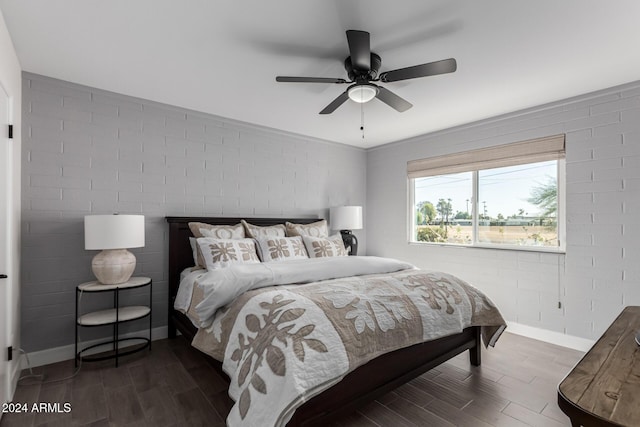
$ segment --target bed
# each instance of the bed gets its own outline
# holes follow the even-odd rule
[[[475,366],[479,366],[481,362],[482,333],[487,331],[480,326],[471,326],[444,337],[402,348],[380,355],[350,371],[319,394],[311,395],[304,399],[304,403],[296,408],[286,425],[291,426],[302,426],[321,425],[327,422],[338,419],[366,403],[390,391],[464,351],[469,350],[470,363]],[[188,239],[193,235],[188,225],[191,221],[215,225],[231,225],[239,223],[242,218],[216,217],[166,217],[169,227],[169,280],[168,329],[170,338],[176,337],[178,331],[191,342],[198,336],[199,330],[188,316],[173,308],[180,282],[181,272],[194,265],[192,248]],[[316,222],[318,218],[248,218],[250,222],[257,226],[270,226],[288,221],[299,224],[310,224]],[[504,328],[504,323],[492,325],[491,346],[495,342]],[[231,382],[232,381],[223,371],[222,362],[213,358],[209,358],[211,364]],[[253,381],[253,389],[259,389],[264,384],[257,384]],[[305,345],[313,344],[312,340],[308,340]],[[485,333],[485,344],[488,339]]]

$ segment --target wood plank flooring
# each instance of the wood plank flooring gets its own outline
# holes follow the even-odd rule
[[[71,413],[4,414],[0,422],[0,427],[55,426],[222,426],[232,402],[227,396],[224,382],[201,354],[182,339],[154,341],[152,352],[144,351],[121,359],[120,368],[115,368],[112,361],[85,363],[77,376],[70,380],[50,382],[73,374],[73,360],[37,368],[33,371],[45,374],[44,383],[24,379],[18,387],[13,401],[31,404],[35,402],[72,403]],[[462,426],[477,427],[498,426],[502,427],[537,426],[543,427],[570,426],[569,420],[558,408],[556,402],[556,386],[583,353],[505,332],[494,349],[483,350],[481,367],[471,367],[466,352],[391,392],[331,426],[365,427],[386,426]]]

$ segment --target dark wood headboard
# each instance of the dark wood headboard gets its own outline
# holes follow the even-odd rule
[[[183,314],[175,312],[173,308],[175,297],[177,293],[180,279],[180,273],[185,269],[194,265],[191,247],[188,238],[193,236],[188,226],[188,222],[200,222],[215,225],[234,225],[240,223],[241,219],[245,219],[249,223],[260,226],[267,226],[279,224],[283,224],[288,221],[294,223],[307,224],[320,220],[316,218],[243,218],[221,217],[166,217],[166,220],[169,224],[169,274],[168,278],[169,292],[168,310],[169,314],[168,320],[169,324],[169,335],[175,335],[175,325],[176,315],[182,320]]]

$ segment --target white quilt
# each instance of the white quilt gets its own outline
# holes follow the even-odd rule
[[[191,312],[201,326],[192,343],[195,347],[223,362],[223,368],[230,378],[229,394],[236,403],[230,411],[227,421],[228,426],[284,426],[298,406],[342,379],[346,374],[381,354],[426,341],[458,333],[470,326],[481,326],[485,344],[493,345],[505,327],[505,322],[491,301],[479,291],[456,277],[439,272],[417,270],[411,265],[394,260],[370,257],[323,258],[269,265],[236,266],[203,274],[197,279],[194,294],[198,293],[201,300]]]

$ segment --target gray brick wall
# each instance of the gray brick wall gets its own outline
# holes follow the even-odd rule
[[[368,230],[385,230],[367,233],[369,254],[393,256],[408,260],[422,267],[449,271],[467,280],[489,294],[509,321],[589,339],[597,338],[626,305],[640,305],[640,227],[637,222],[640,205],[640,81],[590,94],[369,150],[367,154],[367,203],[366,216]],[[406,161],[490,146],[566,132],[566,200],[567,218],[566,255],[544,253],[407,245],[407,189]],[[558,310],[558,298],[564,306]]]
[[[84,251],[83,220],[85,215],[118,212],[144,214],[146,218],[146,247],[133,250],[139,260],[135,275],[149,275],[154,281],[153,295],[154,327],[166,325],[167,278],[167,226],[163,216],[176,215],[267,216],[328,216],[329,206],[365,203],[366,153],[361,149],[329,143],[153,102],[82,86],[24,72],[23,77],[22,255],[22,345],[28,352],[73,344],[75,285],[93,279],[89,264],[95,252]],[[82,303],[88,309],[109,303],[108,298],[86,298]],[[145,301],[143,291],[131,295],[130,301]],[[102,332],[83,332],[85,339],[93,338]],[[367,245],[363,233],[360,245]]]

